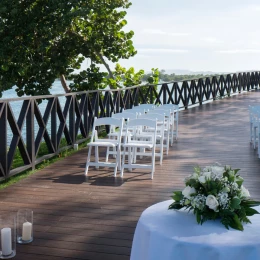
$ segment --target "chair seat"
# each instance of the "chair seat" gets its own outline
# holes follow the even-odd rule
[[[115,140],[113,143],[113,140],[109,139],[110,140],[102,140],[88,143],[88,146],[97,146],[112,147],[116,147],[118,145],[118,141]]]
[[[138,143],[140,142],[128,142],[130,143],[123,144],[123,147],[131,147],[142,148],[146,148],[150,149],[153,148],[153,144],[146,144],[143,142]]]

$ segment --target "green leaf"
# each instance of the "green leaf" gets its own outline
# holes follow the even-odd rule
[[[247,216],[251,216],[255,214],[259,214],[260,213],[256,210],[252,208],[245,208],[245,211]]]
[[[243,231],[244,229],[242,224],[237,215],[235,214],[233,218],[232,219],[232,220],[229,224],[229,226],[237,230]]]
[[[201,215],[199,211],[196,211],[196,217],[197,223],[202,224],[201,221]]]
[[[231,207],[234,209],[240,209],[240,205],[241,201],[239,198],[236,197],[232,199],[231,202]]]
[[[173,192],[173,197],[172,195],[173,200],[177,201],[181,201],[179,200],[183,199],[182,191],[177,191]]]
[[[174,202],[170,205],[169,205],[168,209],[179,209],[183,208],[182,204],[181,206],[180,203],[176,202]]]

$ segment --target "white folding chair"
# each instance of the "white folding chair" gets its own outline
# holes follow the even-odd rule
[[[126,134],[126,127],[127,121],[131,120],[132,119],[136,119],[138,113],[129,113],[124,111],[121,113],[112,114],[112,118],[121,119],[123,119],[124,123],[123,124],[122,135],[122,139],[124,139]],[[117,127],[110,127],[110,130],[108,134],[109,139],[118,139],[118,129],[115,128]],[[111,151],[111,147],[107,147],[106,158],[106,162],[108,162],[109,156],[109,155],[113,155],[114,159],[115,158],[117,153],[116,148],[117,147],[113,147]]]
[[[153,110],[155,106],[154,104],[140,104],[137,106],[135,106],[131,109],[139,109],[137,108],[141,109],[144,109],[148,111]]]
[[[124,169],[127,168],[131,171],[134,168],[151,169],[151,179],[153,179],[154,172],[155,166],[155,150],[156,142],[157,124],[156,120],[146,119],[141,119],[134,119],[129,121],[127,125],[127,133],[129,128],[134,129],[134,133],[126,138],[123,144],[123,153],[121,173],[121,177],[123,177]],[[135,155],[135,151],[138,149],[146,149],[151,150],[144,155],[151,157],[151,164],[133,163],[133,159]],[[151,129],[153,129],[144,141],[144,139],[138,140],[138,135],[137,138],[135,134],[140,133],[140,129],[145,127],[149,127]],[[128,155],[128,163],[126,163],[126,152]]]
[[[156,142],[156,147],[160,148],[159,149],[159,152],[155,152],[155,156],[161,157],[160,158],[160,165],[162,165],[163,157],[164,140],[165,140],[164,136],[165,124],[165,118],[164,114],[154,113],[153,114],[151,110],[151,114],[149,111],[147,114],[141,115],[137,118],[141,119],[143,118],[147,119],[156,120],[157,124],[157,127],[156,140],[160,142],[157,144]],[[137,137],[145,139],[150,133],[152,129],[148,128],[144,128],[138,135],[137,133]],[[168,155],[168,150],[166,147],[166,151]],[[138,155],[143,155],[141,154],[135,154]],[[166,143],[167,145],[167,140]]]
[[[258,124],[257,131],[257,138],[256,138],[258,142],[258,158],[260,158],[260,110],[257,110],[257,115],[258,113],[257,118],[258,119],[256,119]]]
[[[171,146],[173,143],[173,139],[175,135],[176,141],[178,137],[178,129],[179,111],[179,105],[173,104],[163,104],[159,106],[154,109],[171,109],[172,113],[172,120],[173,122],[171,124]]]
[[[259,115],[258,111],[260,111],[260,106],[253,106],[249,105],[249,109],[250,125],[250,141],[253,145],[254,150],[258,141],[257,139],[258,139],[257,133],[258,131],[258,113]]]
[[[170,143],[171,140],[171,146],[172,144],[172,138],[170,138],[174,135],[172,134],[173,128],[174,126],[171,124],[173,120],[172,119],[172,111],[169,109],[163,109],[155,108],[151,113],[155,113],[164,115],[165,119],[164,128],[164,137],[165,143],[164,147],[166,148],[166,154],[168,155]],[[150,112],[148,112],[149,115]]]
[[[149,110],[139,107],[140,106],[135,106],[137,107],[134,107],[130,109],[123,110],[122,112],[133,113],[137,113],[138,115],[143,114],[144,114]]]
[[[107,118],[97,118],[95,117],[93,125],[93,128],[90,142],[86,145],[89,147],[88,156],[86,164],[85,174],[87,175],[89,166],[94,166],[99,169],[99,166],[108,167],[114,167],[114,176],[116,176],[117,170],[117,168],[121,169],[121,140],[123,125],[123,119]],[[117,127],[118,127],[118,138],[116,139],[107,139],[99,138],[97,128],[102,126]],[[99,161],[99,147],[106,147],[116,148],[116,158],[115,162],[108,162],[107,160],[104,162]],[[95,147],[95,161],[91,163],[91,153],[92,147]]]

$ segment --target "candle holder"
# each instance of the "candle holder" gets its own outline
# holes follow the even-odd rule
[[[17,213],[17,243],[22,244],[27,244],[33,241],[33,211],[29,209],[20,209]]]
[[[12,213],[2,213],[0,216],[0,259],[6,259],[14,257],[16,254],[16,214]]]

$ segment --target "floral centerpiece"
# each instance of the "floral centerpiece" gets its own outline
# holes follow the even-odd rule
[[[258,211],[252,208],[252,207],[260,205],[260,202],[251,200],[249,199],[250,195],[248,190],[243,185],[243,178],[238,173],[239,169],[233,169],[229,166],[221,166],[218,164],[212,166],[208,166],[204,168],[198,167],[200,166],[194,168],[194,173],[185,179],[186,188],[182,191],[174,191],[172,197],[174,201],[169,207],[169,209],[178,209],[185,208],[193,211],[199,224],[203,224],[205,221],[210,220],[221,219],[221,223],[228,229],[230,227],[242,231],[243,227],[242,223],[251,223],[248,217],[259,213]]]

